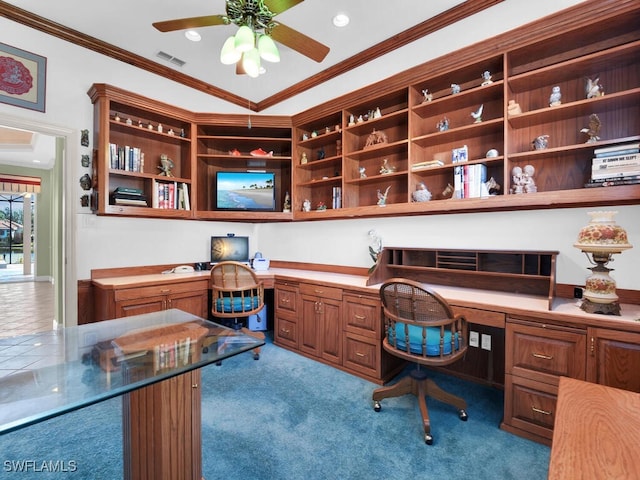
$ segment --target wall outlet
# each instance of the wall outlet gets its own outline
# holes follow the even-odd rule
[[[491,350],[491,336],[487,334],[482,334],[481,339],[481,348],[485,350]]]
[[[582,287],[574,287],[574,298],[579,299],[583,298],[584,288]]]
[[[476,331],[470,331],[469,340],[469,346],[474,347],[479,347],[479,333]]]

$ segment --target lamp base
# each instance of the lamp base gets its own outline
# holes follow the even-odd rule
[[[600,314],[621,316],[620,303],[617,301],[610,303],[599,303],[593,302],[585,298],[582,302],[580,308],[584,311],[588,313]]]

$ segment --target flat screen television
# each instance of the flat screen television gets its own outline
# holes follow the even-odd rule
[[[220,171],[216,173],[216,209],[221,210],[246,211],[274,211],[276,203],[275,200],[275,174],[272,172],[254,172]]]
[[[215,264],[224,261],[236,261],[244,263],[249,263],[250,259],[249,250],[249,238],[245,236],[211,236],[211,264]]]

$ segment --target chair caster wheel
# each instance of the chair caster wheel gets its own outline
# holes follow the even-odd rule
[[[218,361],[214,364],[217,366],[221,366],[222,364],[222,362],[220,361]]]
[[[465,421],[469,420],[468,419],[468,416],[465,410],[464,409],[460,409],[458,413],[460,420]]]
[[[379,412],[381,411],[381,405],[379,401],[375,401],[374,404],[374,411]]]
[[[426,433],[424,437],[425,443],[428,445],[432,445],[433,443],[433,438],[430,434]]]
[[[253,356],[254,360],[259,360],[260,358],[260,354],[254,354]]]

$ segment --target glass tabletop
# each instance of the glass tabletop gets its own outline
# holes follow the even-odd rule
[[[28,356],[33,362],[0,379],[0,434],[7,433],[27,426],[146,386],[151,384],[222,360],[263,345],[265,341],[176,309],[168,310],[78,326],[40,334],[27,335],[0,340],[0,348],[9,349],[16,354],[15,360],[25,362]]]

